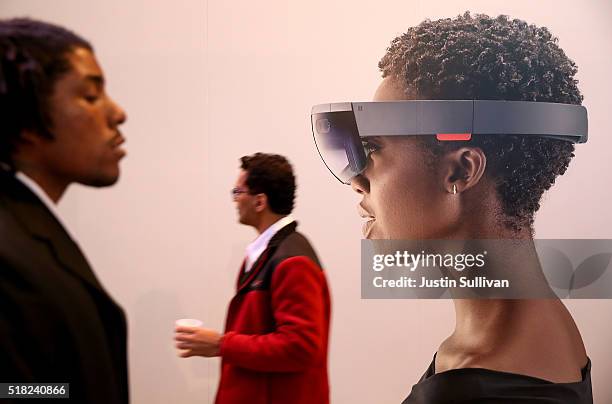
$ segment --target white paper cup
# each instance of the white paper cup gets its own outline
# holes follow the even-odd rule
[[[180,320],[176,320],[175,325],[178,327],[201,327],[203,326],[203,322],[199,320],[195,319],[178,319]]]

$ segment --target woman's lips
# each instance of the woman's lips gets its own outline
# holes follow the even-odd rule
[[[359,216],[368,220],[363,224],[362,229],[363,236],[368,239],[370,234],[375,221],[375,217],[361,204],[360,203],[357,207],[358,212]]]

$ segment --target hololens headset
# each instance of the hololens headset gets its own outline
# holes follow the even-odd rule
[[[332,103],[313,106],[311,114],[312,129],[316,146],[324,163],[336,178],[345,184],[350,184],[352,178],[361,173],[367,167],[368,153],[361,138],[378,136],[435,135],[439,141],[469,141],[472,135],[516,135],[545,137],[577,143],[586,143],[588,135],[587,109],[579,105],[522,101],[461,100],[416,100],[410,101]]]

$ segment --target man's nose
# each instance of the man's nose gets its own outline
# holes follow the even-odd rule
[[[127,115],[124,109],[120,106],[113,100],[111,98],[110,102],[111,104],[111,108],[110,119],[113,126],[117,126],[123,124],[127,119]]]

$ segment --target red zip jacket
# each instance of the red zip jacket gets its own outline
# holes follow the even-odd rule
[[[247,274],[242,266],[237,285],[237,292],[229,306],[226,324],[226,332],[221,343],[220,353],[222,358],[220,383],[217,393],[216,404],[325,404],[329,403],[327,359],[330,312],[330,298],[326,280],[315,253],[306,238],[295,230],[297,224],[293,222],[280,230],[270,241],[266,249]]]

